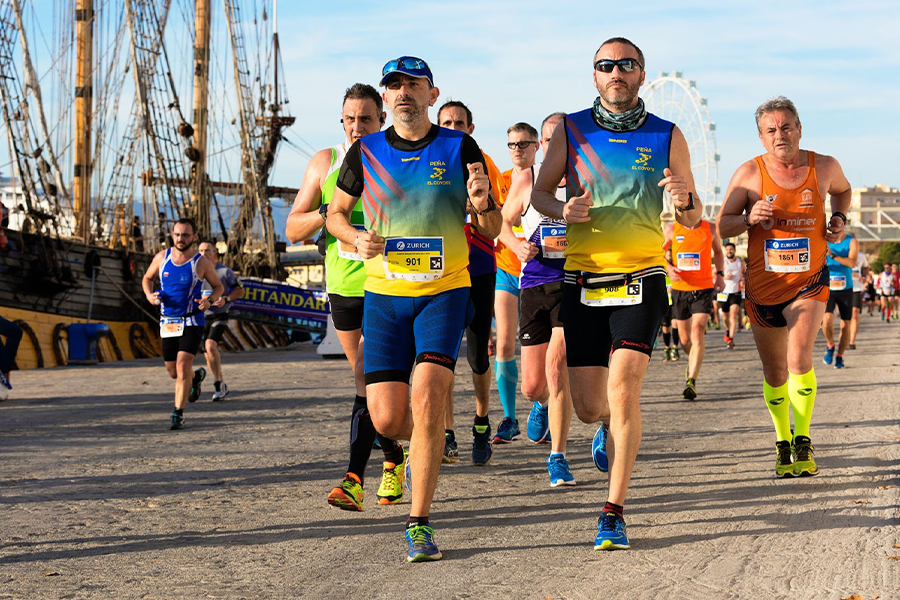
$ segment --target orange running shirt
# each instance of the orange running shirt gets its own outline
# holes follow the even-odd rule
[[[702,219],[695,229],[686,228],[678,222],[674,223],[672,243],[672,262],[678,269],[680,280],[672,281],[672,288],[681,291],[692,291],[709,289],[713,287],[712,260],[711,252],[713,238],[709,222]]]
[[[518,278],[521,271],[521,264],[513,250],[504,245],[498,238],[496,241],[496,260],[498,268]],[[501,206],[505,202],[507,194],[511,185],[512,169],[502,173],[501,185],[500,183],[501,197],[497,202]]]
[[[774,209],[773,217],[749,228],[748,259],[746,277],[746,298],[757,305],[773,305],[790,301],[806,290],[822,281],[822,272],[826,267],[826,243],[825,239],[827,220],[817,178],[814,152],[808,151],[808,174],[800,185],[792,189],[785,189],[777,185],[768,174],[762,156],[755,158],[761,181],[760,202],[771,202]],[[828,277],[826,273],[824,280],[827,288]],[[823,302],[829,297],[825,293]]]

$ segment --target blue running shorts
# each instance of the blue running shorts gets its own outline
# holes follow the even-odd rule
[[[498,268],[496,274],[495,290],[509,293],[519,298],[520,284],[519,277],[511,274],[503,270]]]

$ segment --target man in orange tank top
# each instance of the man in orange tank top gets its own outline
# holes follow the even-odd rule
[[[748,267],[746,283],[746,311],[750,319],[764,374],[764,396],[776,429],[776,477],[814,475],[818,473],[809,432],[817,385],[812,365],[813,345],[824,314],[829,293],[828,271],[825,263],[826,243],[837,241],[846,224],[845,211],[850,207],[851,187],[837,159],[800,149],[801,126],[796,107],[788,98],[778,97],[763,103],[755,112],[759,136],[766,150],[765,154],[743,164],[732,178],[717,220],[720,235],[728,238],[748,231]],[[831,195],[831,217],[826,217],[824,203],[825,195]],[[793,435],[790,426],[790,409],[795,417]]]
[[[716,233],[716,226],[702,219],[691,228],[677,223],[665,226],[666,238],[665,248],[671,246],[672,284],[672,316],[680,335],[682,345],[688,356],[683,397],[687,400],[696,400],[696,382],[705,353],[705,334],[716,293],[724,289],[724,257],[721,241]],[[713,279],[712,266],[713,259],[715,263],[715,276]]]

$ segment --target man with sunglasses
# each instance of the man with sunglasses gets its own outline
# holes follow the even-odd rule
[[[377,439],[384,455],[381,483],[376,493],[380,504],[395,504],[401,501],[403,494],[403,450],[400,444],[376,432],[368,410],[362,366],[364,347],[362,332],[365,268],[360,256],[323,230],[328,206],[334,194],[339,170],[349,148],[356,140],[380,130],[385,118],[382,99],[375,88],[367,84],[357,83],[346,90],[342,104],[341,119],[346,140],[340,145],[317,152],[310,161],[287,221],[286,236],[293,243],[313,238],[320,230],[325,237],[326,288],[328,292],[332,318],[339,342],[353,370],[356,389],[351,415],[349,463],[342,482],[331,490],[327,498],[328,503],[343,510],[363,511],[364,472],[371,455],[373,442]],[[352,210],[352,224],[361,230],[363,224],[362,206],[358,203]]]
[[[469,297],[468,248],[464,228],[467,211],[483,235],[492,239],[499,233],[500,215],[493,200],[482,153],[470,135],[432,125],[427,112],[439,96],[429,66],[421,59],[406,56],[387,62],[382,73],[383,98],[395,121],[387,130],[364,137],[352,144],[341,168],[326,223],[330,233],[367,260],[363,332],[366,339],[364,367],[370,414],[377,431],[395,439],[410,439],[406,481],[412,497],[406,535],[410,563],[441,559],[428,518],[444,449],[444,419],[462,335],[472,316]],[[351,211],[362,197],[366,230],[358,231],[351,223]]]
[[[594,82],[599,94],[592,108],[568,115],[554,132],[532,195],[532,203],[542,214],[567,221],[564,287],[561,316],[564,328],[570,386],[576,414],[585,423],[601,422],[592,447],[595,466],[609,473],[609,496],[598,523],[595,550],[626,549],[630,547],[623,517],[623,507],[641,437],[640,391],[661,317],[667,306],[661,215],[664,189],[670,193],[679,223],[693,227],[701,217],[701,202],[695,195],[687,142],[678,127],[647,112],[637,93],[645,78],[643,53],[626,38],[613,38],[603,43],[594,55]],[[561,177],[566,176],[568,202],[560,203],[554,194]]]

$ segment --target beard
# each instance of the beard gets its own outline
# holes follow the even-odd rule
[[[391,109],[392,115],[394,120],[406,124],[413,123],[422,118],[423,114],[427,114],[427,108],[416,103],[412,98],[406,97],[398,97],[393,108]],[[407,105],[396,109],[396,105],[401,102],[407,103]]]
[[[598,91],[605,105],[615,108],[627,108],[633,104],[638,95],[639,85],[630,86],[627,81],[621,79],[617,79],[610,82],[610,84],[614,82],[623,84],[625,88],[620,88],[610,89],[609,86]]]

